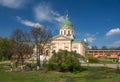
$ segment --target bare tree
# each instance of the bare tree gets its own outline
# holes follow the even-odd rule
[[[44,54],[43,53],[43,49],[45,45],[46,46],[50,41],[52,37],[52,34],[50,30],[46,29],[41,27],[42,28],[32,28],[31,31],[32,38],[34,39],[34,42],[37,47],[37,52],[36,50],[37,54],[36,52],[37,60],[37,66],[39,70],[41,64],[40,63],[40,55]]]
[[[107,50],[110,49],[106,47],[108,46],[106,46],[105,45],[100,48],[103,50]]]
[[[98,50],[98,47],[96,46],[92,46],[92,48],[90,49],[94,50]]]
[[[26,32],[24,32],[20,29],[19,28],[15,29],[12,33],[12,38],[14,42],[14,48],[13,46],[14,54],[18,55],[17,56],[17,58],[16,67],[19,61],[21,61],[22,66],[24,63],[24,56],[29,54],[29,52],[30,54],[32,50],[30,49],[32,49],[29,44],[30,40],[28,37],[29,37],[29,34]],[[29,42],[28,43],[28,41],[29,41]]]

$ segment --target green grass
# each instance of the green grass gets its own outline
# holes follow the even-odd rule
[[[48,71],[47,73],[42,73],[39,71],[34,71],[18,72],[5,72],[3,65],[0,65],[0,82],[120,82],[120,74],[116,74],[116,70],[114,69],[107,69],[108,71],[108,73],[105,72],[105,68],[99,67],[88,67],[87,70],[86,70],[82,72],[76,73],[72,73],[68,72],[64,73],[52,71]]]

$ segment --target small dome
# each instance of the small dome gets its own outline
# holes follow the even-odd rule
[[[71,21],[67,20],[65,20],[62,24],[62,28],[64,25],[73,27],[73,25]]]

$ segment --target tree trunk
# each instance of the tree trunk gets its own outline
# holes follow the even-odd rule
[[[23,53],[22,55],[21,53],[21,63],[23,66],[24,62]]]
[[[16,62],[16,67],[18,67],[18,63],[19,63],[20,56],[18,54],[18,58]]]

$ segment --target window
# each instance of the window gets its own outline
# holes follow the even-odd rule
[[[66,31],[64,29],[64,35],[66,35]]]
[[[62,32],[61,30],[61,34],[62,36]]]
[[[70,35],[70,30],[68,30],[68,35]]]
[[[72,33],[73,35],[73,30]]]
[[[42,55],[43,54],[43,50],[41,49],[39,49],[39,54]]]
[[[52,53],[55,53],[57,51],[53,50]]]
[[[46,50],[46,56],[48,56],[48,50]]]
[[[75,53],[77,53],[77,50],[74,50]]]

